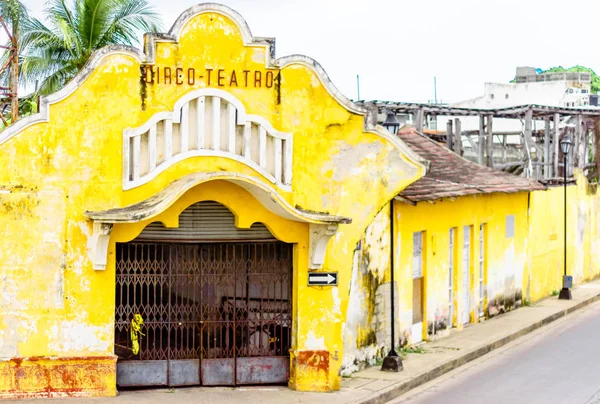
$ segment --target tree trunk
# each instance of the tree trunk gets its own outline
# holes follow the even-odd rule
[[[18,117],[18,110],[19,106],[18,95],[19,60],[18,43],[18,21],[13,20],[12,25],[12,44],[13,48],[12,52],[11,71],[10,87],[11,99],[11,120],[13,124],[17,121]]]

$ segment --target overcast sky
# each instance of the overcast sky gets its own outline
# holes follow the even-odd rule
[[[276,37],[277,57],[298,53],[308,55],[321,63],[337,87],[349,98],[356,99],[356,74],[360,75],[360,97],[367,100],[378,99],[425,102],[434,98],[434,76],[437,76],[437,97],[443,101],[458,101],[482,95],[484,82],[507,82],[513,78],[516,65],[532,66],[543,69],[559,65],[566,67],[578,64],[600,70],[600,52],[596,44],[600,29],[595,21],[600,8],[593,0],[545,1],[522,0],[229,0],[221,0],[222,4],[232,7],[246,19],[254,35]],[[163,16],[165,31],[169,29],[179,14],[199,0],[149,0]],[[34,15],[41,16],[47,0],[22,0]]]

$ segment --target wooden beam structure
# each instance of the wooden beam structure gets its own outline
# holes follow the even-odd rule
[[[436,104],[426,104],[395,102],[378,100],[366,101],[356,101],[356,104],[361,105],[368,103],[372,103],[378,106],[381,110],[386,109],[401,114],[410,114],[415,115],[417,111],[438,116],[475,116],[491,114],[496,118],[510,118],[517,119],[522,116],[529,110],[531,110],[533,119],[539,119],[559,113],[560,115],[567,116],[583,115],[589,117],[600,117],[600,108],[578,108],[554,107],[535,104],[490,109],[464,108],[454,107]]]
[[[399,114],[413,115],[416,129],[422,134],[428,117],[449,117],[446,127],[445,140],[442,134],[427,134],[441,142],[445,141],[447,147],[479,164],[499,169],[523,166],[523,175],[533,178],[552,182],[562,175],[562,157],[559,146],[561,138],[567,134],[571,137],[573,144],[572,152],[568,155],[567,175],[573,175],[574,169],[582,170],[590,179],[595,180],[600,170],[600,107],[579,107],[575,108],[553,107],[534,104],[500,108],[466,108],[435,104],[426,104],[395,102],[375,100],[373,101],[356,101],[358,105],[372,105],[380,112],[389,110]],[[493,118],[521,120],[522,130],[515,129],[510,132],[493,133]],[[473,150],[468,149],[465,155],[462,147],[463,133],[461,127],[460,117],[478,117],[478,126],[473,127],[471,122],[466,122],[464,136]],[[494,165],[494,153],[495,147],[502,152]],[[520,145],[508,140],[513,136],[520,136]],[[540,121],[544,121],[543,128],[533,126]],[[497,136],[495,144],[493,135]]]

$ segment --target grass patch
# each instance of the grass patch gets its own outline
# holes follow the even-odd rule
[[[557,290],[553,290],[551,295],[553,296],[557,296],[559,295],[559,291]]]
[[[422,354],[426,353],[425,349],[423,347],[419,346],[411,346],[409,347],[401,348],[399,353],[403,356],[407,356],[409,354]]]

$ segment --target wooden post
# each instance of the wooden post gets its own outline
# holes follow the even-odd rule
[[[533,145],[532,132],[532,110],[530,107],[526,112],[525,117],[525,121],[524,140],[526,151],[526,167],[527,177],[533,176],[533,160],[531,157],[531,149]]]
[[[485,141],[484,143],[485,135],[485,119],[484,115],[479,115],[479,127],[478,148],[477,150],[478,154],[478,158],[477,160],[478,164],[483,165],[484,163],[484,147]]]
[[[549,179],[551,176],[551,172],[552,170],[550,158],[551,154],[550,141],[550,134],[551,128],[550,121],[548,117],[546,117],[545,120],[544,143],[544,155],[543,164],[544,162],[543,170],[545,179]]]
[[[458,155],[462,156],[462,139],[461,126],[461,122],[459,118],[455,118],[455,129],[454,133],[455,137],[454,144],[454,150]]]
[[[493,168],[494,164],[493,157],[493,124],[492,126],[493,119],[493,115],[488,115],[487,118],[487,166]]]
[[[454,149],[453,148],[453,124],[452,120],[448,120],[447,122],[446,135],[446,147],[450,150]]]
[[[574,163],[574,157],[576,153],[576,149],[574,146],[567,158],[567,176],[569,177],[573,175]],[[567,133],[570,134],[572,139],[575,137],[576,138],[574,132],[576,132],[576,127],[575,129],[571,128],[567,128]]]
[[[575,116],[575,127],[573,152],[574,162],[573,168],[579,168],[581,163],[580,153],[581,141],[581,126],[580,115]]]
[[[422,107],[417,110],[415,118],[416,120],[416,124],[415,122],[417,132],[422,133],[423,129],[423,120],[424,118],[423,109]]]
[[[502,136],[502,163],[506,163],[507,161],[507,136],[508,135],[504,134]]]
[[[553,156],[554,170],[553,177],[559,177],[559,162],[560,158],[559,151],[560,126],[560,114],[555,112],[554,117],[554,121],[553,144]]]

